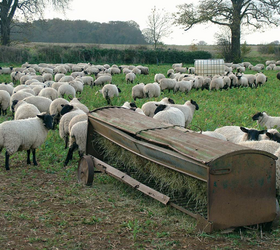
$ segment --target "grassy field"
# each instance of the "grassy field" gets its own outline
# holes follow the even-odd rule
[[[26,152],[15,153],[10,159],[10,171],[6,171],[4,167],[4,149],[0,157],[0,249],[165,249],[280,249],[280,228],[270,232],[240,228],[233,232],[224,234],[220,232],[209,234],[195,231],[196,222],[193,218],[149,198],[106,175],[96,174],[92,188],[84,186],[77,181],[78,152],[74,152],[74,159],[66,167],[62,166],[68,152],[64,148],[64,143],[57,130],[50,131],[46,141],[37,151],[38,166],[26,165]],[[202,130],[213,130],[218,127],[226,125],[233,125],[259,128],[251,118],[256,112],[264,111],[273,116],[279,116],[279,104],[280,82],[276,78],[276,71],[265,71],[269,81],[262,87],[255,89],[246,88],[223,90],[224,91],[192,90],[189,94],[179,93],[162,93],[158,100],[166,96],[173,98],[176,103],[183,103],[187,100],[192,99],[196,101],[200,108],[195,114],[190,128],[197,131]],[[101,94],[95,94],[101,87],[92,87],[86,86],[80,97],[82,102],[88,106],[90,110],[107,105]],[[131,92],[132,84],[125,84],[125,75],[113,75],[113,83],[117,84],[122,91],[119,97],[113,100],[113,105],[120,106],[126,101],[132,101]],[[147,83],[152,82],[156,73],[166,74],[171,65],[147,65],[150,69],[150,74],[137,76],[136,83],[141,82]],[[13,119],[9,111],[7,117],[0,117],[0,122]],[[135,101],[138,107],[148,100],[143,99]],[[0,75],[0,81],[10,81],[8,76]]]

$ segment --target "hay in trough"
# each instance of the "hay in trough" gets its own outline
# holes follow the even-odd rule
[[[195,202],[196,205],[203,206],[207,204],[207,184],[204,182],[192,177],[168,168],[155,163],[137,155],[121,147],[100,135],[97,134],[94,136],[96,145],[98,146],[98,150],[103,156],[106,162],[116,168],[127,173],[134,178],[143,183],[172,198],[180,196],[181,197],[186,198],[191,202]]]

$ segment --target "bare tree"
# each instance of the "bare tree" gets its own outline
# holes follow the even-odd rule
[[[1,41],[1,45],[10,45],[10,36],[12,24],[16,14],[24,17],[28,19],[33,16],[42,16],[44,9],[48,4],[52,4],[52,6],[58,9],[63,10],[67,7],[67,4],[72,0],[2,0],[0,3],[0,19]]]
[[[241,27],[242,25],[252,26],[257,29],[265,25],[272,25],[279,26],[280,19],[275,16],[280,14],[280,0],[208,0],[200,0],[198,5],[196,7],[192,4],[183,4],[176,7],[180,10],[174,14],[176,24],[185,26],[186,31],[193,27],[194,25],[204,23],[211,22],[215,24],[229,27],[231,34],[231,60],[235,61],[239,61],[241,57],[240,47]]]
[[[151,12],[151,13],[148,17],[147,26],[149,27],[145,29],[142,32],[146,39],[148,43],[150,43],[154,44],[154,48],[157,49],[158,44],[160,43],[162,38],[169,36],[172,33],[171,28],[171,15],[166,12],[163,9],[159,11],[154,7]]]

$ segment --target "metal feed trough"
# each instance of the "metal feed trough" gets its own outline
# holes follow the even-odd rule
[[[265,223],[270,225],[277,221],[278,215],[278,203],[276,199],[276,171],[275,156],[266,152],[252,149],[190,131],[186,129],[170,125],[142,115],[130,110],[119,107],[105,107],[89,112],[88,117],[88,125],[86,155],[80,160],[78,168],[78,179],[86,184],[92,184],[94,172],[101,172],[109,174],[165,204],[170,205],[197,219],[197,228],[206,232],[211,232],[215,230],[222,230],[235,227],[256,225]],[[196,193],[192,197],[181,195],[180,196],[164,194],[164,190],[158,190],[157,185],[152,186],[134,178],[125,172],[111,166],[104,161],[104,149],[100,150],[95,139],[97,135],[113,144],[125,150],[128,154],[132,154],[156,165],[163,169],[191,179],[205,188],[206,203],[201,205],[194,202]]]

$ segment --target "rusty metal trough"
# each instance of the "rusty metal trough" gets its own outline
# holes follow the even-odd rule
[[[146,117],[133,111],[118,107],[105,107],[91,111],[88,116],[88,125],[86,155],[80,160],[78,171],[79,179],[88,184],[92,184],[94,171],[97,170],[109,174],[167,205],[171,205],[197,219],[197,228],[206,232],[244,226],[248,226],[275,222],[278,217],[278,203],[276,199],[276,171],[275,156],[266,152],[252,149],[206,136],[189,130],[160,122],[152,118]],[[126,150],[166,168],[170,169],[198,180],[206,184],[207,205],[203,208],[193,207],[188,201],[188,197],[172,198],[137,180],[109,165],[103,161],[102,154],[96,146],[94,139],[96,133],[107,139]]]

